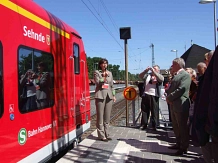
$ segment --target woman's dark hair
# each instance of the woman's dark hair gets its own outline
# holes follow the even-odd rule
[[[100,65],[105,62],[106,62],[108,66],[108,60],[104,58],[103,58],[99,61],[98,65],[98,69],[99,71],[101,69]]]
[[[46,67],[45,66],[44,62],[40,62],[39,61],[38,66],[42,67]]]
[[[38,66],[43,67],[44,72],[46,69],[47,71],[47,67],[45,63],[44,62],[40,62],[39,61]]]

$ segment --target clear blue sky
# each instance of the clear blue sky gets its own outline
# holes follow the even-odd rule
[[[92,57],[103,57],[108,59],[110,64],[115,64],[120,65],[120,69],[125,69],[124,41],[120,40],[119,31],[119,27],[131,27],[131,38],[128,42],[128,68],[131,73],[139,73],[147,67],[152,65],[152,50],[149,46],[153,43],[154,47],[155,64],[157,64],[163,69],[168,69],[176,56],[176,52],[171,52],[172,48],[178,50],[178,56],[181,56],[191,45],[191,39],[195,45],[196,44],[212,50],[214,49],[214,14],[213,3],[207,4],[199,4],[199,0],[154,0],[150,1],[146,0],[45,0],[33,0],[37,3],[77,30],[83,39],[87,56]]]

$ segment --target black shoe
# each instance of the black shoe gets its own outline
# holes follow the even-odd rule
[[[187,149],[180,149],[173,155],[178,156],[180,156],[184,154],[187,154]]]
[[[108,138],[107,136],[107,140],[110,141],[113,139],[109,137]]]
[[[180,146],[176,144],[172,146],[167,147],[170,149],[180,149]]]
[[[100,139],[101,141],[108,142],[108,139],[104,138],[106,139]]]
[[[141,125],[140,130],[146,130],[148,128],[146,126],[142,126]]]

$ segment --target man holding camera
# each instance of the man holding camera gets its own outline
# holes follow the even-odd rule
[[[140,129],[144,130],[147,129],[148,124],[148,120],[151,112],[151,117],[150,117],[152,125],[152,129],[155,130],[156,130],[156,128],[159,124],[159,98],[161,95],[161,89],[164,78],[160,73],[160,67],[157,65],[156,65],[152,67],[147,67],[143,72],[139,74],[139,77],[144,80],[144,89],[142,97],[141,106],[142,117],[141,120],[141,125]],[[150,71],[151,71],[151,73],[147,73]]]

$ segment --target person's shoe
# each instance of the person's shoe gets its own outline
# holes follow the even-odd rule
[[[146,126],[142,126],[141,125],[140,130],[146,130],[148,128]]]
[[[113,139],[109,137],[108,138],[107,136],[107,140],[110,141]]]
[[[167,147],[170,149],[180,149],[180,146],[176,144],[172,146]]]
[[[180,149],[173,155],[178,156],[180,156],[184,154],[187,154],[187,149]]]
[[[100,139],[101,141],[108,142],[108,139],[104,138],[105,139]]]

